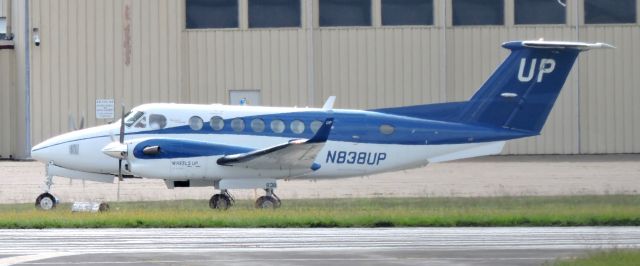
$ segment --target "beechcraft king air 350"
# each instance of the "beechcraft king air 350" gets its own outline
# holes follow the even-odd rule
[[[209,206],[215,209],[226,209],[234,204],[229,189],[265,189],[266,195],[258,198],[255,205],[259,208],[274,208],[280,206],[280,199],[273,193],[279,179],[326,179],[366,175],[424,166],[433,163],[500,153],[507,140],[539,135],[557,97],[579,53],[591,49],[613,47],[603,43],[557,42],[539,40],[506,42],[502,46],[512,52],[469,101],[366,110],[333,109],[334,96],[321,108],[288,108],[243,106],[176,104],[146,104],[134,108],[118,122],[72,132],[51,138],[33,147],[31,153],[33,158],[46,163],[47,177],[45,192],[36,199],[36,207],[51,210],[58,202],[50,191],[53,176],[113,183],[115,178],[148,178],[164,180],[168,188],[212,186],[221,192],[210,197]]]

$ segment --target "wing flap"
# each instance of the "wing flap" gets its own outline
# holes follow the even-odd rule
[[[315,135],[310,139],[300,139],[292,140],[286,143],[267,148],[244,153],[228,155],[220,158],[216,161],[220,165],[240,167],[255,169],[282,170],[305,170],[314,171],[320,167],[313,163],[317,155],[324,146],[328,138],[333,122],[333,118],[327,118],[324,122]]]

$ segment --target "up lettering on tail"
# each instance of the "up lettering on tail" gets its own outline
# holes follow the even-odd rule
[[[518,73],[518,80],[521,82],[530,82],[534,77],[537,68],[538,74],[537,72],[536,82],[540,83],[543,79],[543,75],[551,73],[554,71],[556,63],[554,59],[542,58],[539,65],[537,65],[538,59],[534,58],[531,61],[528,71],[527,75],[525,77],[525,68],[527,64],[527,58],[522,58],[520,63],[520,67]]]

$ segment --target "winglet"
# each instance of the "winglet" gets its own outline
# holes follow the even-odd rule
[[[318,130],[314,136],[305,143],[319,143],[326,142],[328,138],[332,128],[334,119],[332,118],[327,118],[323,123],[323,124]]]
[[[333,109],[334,104],[336,99],[336,96],[329,96],[323,106],[322,109],[326,110],[330,110]]]

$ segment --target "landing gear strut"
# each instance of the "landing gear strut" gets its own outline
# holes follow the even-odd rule
[[[280,207],[281,205],[281,201],[279,197],[274,193],[272,188],[267,188],[266,190],[265,188],[266,194],[266,195],[258,198],[255,203],[255,207],[259,209],[275,209]]]
[[[234,198],[230,195],[226,189],[222,189],[220,194],[216,194],[212,196],[209,202],[209,207],[213,209],[226,210],[232,206],[235,202]]]
[[[36,208],[42,210],[50,210],[56,207],[58,203],[58,199],[51,194],[49,192],[53,184],[52,180],[53,176],[47,176],[46,180],[45,181],[45,193],[40,194],[36,199],[35,204]]]

